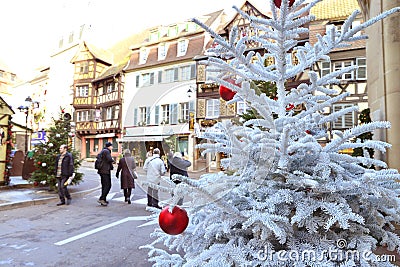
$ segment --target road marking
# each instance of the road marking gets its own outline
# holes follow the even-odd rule
[[[146,220],[150,217],[148,216],[137,216],[133,217],[128,217],[110,224],[99,227],[89,231],[72,237],[55,243],[53,244],[60,246],[77,240],[93,234],[107,229],[126,222],[131,221],[137,221]]]
[[[146,226],[153,225],[158,223],[158,220],[152,220],[154,221],[150,221],[141,225],[137,226],[138,228]]]

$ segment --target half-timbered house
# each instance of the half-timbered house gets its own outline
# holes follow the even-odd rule
[[[113,142],[113,157],[118,155],[118,146],[116,139],[120,137],[121,131],[120,112],[122,103],[121,96],[122,89],[121,84],[121,75],[117,74],[122,70],[122,67],[115,67],[119,70],[115,74],[114,68],[109,69],[113,63],[113,55],[109,52],[99,49],[92,45],[86,42],[82,42],[75,56],[71,59],[71,63],[74,64],[73,95],[73,101],[75,130],[79,141],[74,146],[81,151],[81,157],[85,158],[94,157],[102,148],[106,142]]]
[[[322,76],[345,67],[355,66],[358,68],[348,72],[337,78],[340,80],[340,84],[331,85],[330,88],[335,89],[338,94],[346,92],[351,94],[339,103],[335,103],[331,108],[326,109],[325,113],[329,113],[353,106],[358,106],[360,111],[368,107],[367,82],[367,70],[366,59],[365,40],[360,40],[350,44],[352,46],[336,49],[330,54],[330,61],[321,61],[314,65],[312,69]],[[319,3],[311,9],[311,13],[315,16],[315,20],[309,24],[310,38],[310,44],[314,45],[317,40],[317,35],[325,35],[326,31],[333,27],[340,31],[343,25],[345,20],[351,13],[360,8],[356,0],[327,0]],[[330,133],[334,130],[341,130],[350,128],[358,124],[358,118],[359,112],[355,112],[345,114],[332,124],[326,125]],[[352,27],[363,22],[363,16],[360,14],[353,23]],[[363,32],[358,34],[364,34]],[[351,153],[351,151],[346,152]]]
[[[205,66],[198,63],[206,58],[204,54],[196,57],[197,65],[197,106],[196,121],[199,128],[196,143],[200,143],[204,141],[201,137],[201,133],[207,130],[207,128],[212,126],[218,121],[233,119],[243,113],[247,108],[244,101],[239,101],[229,105],[220,97],[218,84],[210,80],[210,75],[217,75],[212,72],[207,72]],[[245,36],[256,36],[260,33],[251,28],[249,20],[245,19],[237,12],[232,18],[223,25],[219,32],[220,35],[228,40],[230,36],[229,34],[233,27],[237,27],[239,34],[238,38]],[[264,8],[269,5],[256,6],[250,1],[245,1],[240,9],[245,13],[249,15],[266,19],[271,17],[271,12]],[[288,89],[293,88],[304,82],[309,82],[307,71],[294,77],[287,81],[286,85]],[[216,169],[220,169],[220,159],[225,156],[221,153],[212,157],[208,157],[205,163],[209,170]],[[263,55],[268,52],[256,41],[247,42],[247,51],[254,51]],[[287,60],[288,64],[297,64],[297,59],[294,51],[287,54]],[[308,34],[301,34],[297,40],[300,45],[308,41]],[[267,65],[274,64],[273,58],[269,57],[265,64]],[[196,149],[195,154],[197,159],[201,162],[200,151]],[[212,39],[206,48],[211,48],[214,44]]]
[[[173,150],[182,152],[193,162],[193,126],[195,110],[195,85],[196,73],[194,57],[204,52],[205,46],[211,38],[203,29],[191,21],[183,21],[164,26],[159,26],[147,29],[147,33],[140,42],[131,46],[132,52],[129,63],[125,69],[126,75],[126,89],[131,97],[125,99],[127,113],[124,120],[124,135],[121,141],[124,147],[129,147],[139,159],[144,159],[147,150],[158,147],[163,155]],[[219,26],[223,17],[223,11],[218,11],[213,13],[198,17],[208,26],[215,28]]]

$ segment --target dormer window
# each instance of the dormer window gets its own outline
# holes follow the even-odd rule
[[[178,41],[177,50],[177,57],[186,55],[188,44],[188,40],[180,40]]]
[[[149,40],[150,42],[154,42],[158,41],[159,37],[159,32],[156,28],[156,30],[152,30],[150,33]]]
[[[168,27],[168,37],[174,37],[178,35],[178,26],[175,24]]]
[[[161,43],[158,47],[158,60],[164,60],[166,58],[167,50],[167,44],[165,43]]]
[[[189,32],[193,32],[197,30],[197,24],[193,22],[188,22],[187,27],[187,31]]]
[[[140,51],[139,60],[139,64],[145,64],[147,60],[148,56],[149,53],[148,48],[142,48]]]

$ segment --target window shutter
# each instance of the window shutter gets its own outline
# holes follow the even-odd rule
[[[189,101],[189,112],[192,111],[193,113],[194,109],[195,101],[193,100],[191,101]]]
[[[188,118],[184,118],[184,119],[189,120],[190,118],[190,114],[192,111],[195,115],[195,101],[193,100],[194,101],[189,101],[188,108]]]
[[[354,126],[355,120],[355,115],[354,110],[353,112],[347,113],[338,118],[337,121],[333,122],[333,128],[350,128]],[[334,105],[333,108],[333,112],[335,112],[342,111],[340,110],[347,108],[355,106],[351,104],[340,104],[338,105]]]
[[[194,65],[191,65],[191,68],[190,79],[195,79],[196,77],[196,65],[192,64]]]
[[[146,124],[149,125],[150,123],[150,107],[148,107],[150,106],[146,107]]]
[[[138,89],[139,85],[140,77],[138,74],[136,77],[136,86]]]
[[[159,123],[159,112],[160,106],[156,105],[158,106],[155,106],[155,124],[158,125]]]
[[[178,74],[179,76],[179,68],[174,68],[174,81],[178,81],[178,76],[179,78]]]
[[[138,110],[136,107],[134,110],[134,123],[133,121],[134,126],[137,126],[138,122]]]
[[[357,75],[356,79],[365,80],[367,77],[367,73],[366,58],[356,58],[356,63],[358,67],[357,71]]]
[[[158,71],[158,83],[162,83],[162,76],[163,72],[162,71]]]
[[[170,124],[177,124],[178,122],[178,104],[171,104],[170,107]]]
[[[89,121],[94,121],[95,117],[94,110],[89,110],[89,119],[88,117]]]
[[[154,83],[154,72],[152,73],[150,73],[150,85],[153,85]]]
[[[349,128],[353,127],[354,119],[354,112],[350,112],[345,114],[343,120],[344,118],[344,123],[343,123],[344,128]],[[344,108],[352,107],[354,105],[344,105],[343,109]]]
[[[342,118],[338,118],[337,120],[333,122],[333,128],[342,128]],[[338,105],[334,105],[333,108],[333,112],[337,112],[341,110],[342,108],[342,106]]]

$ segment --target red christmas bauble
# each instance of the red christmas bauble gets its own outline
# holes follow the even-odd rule
[[[186,211],[178,206],[175,206],[172,210],[172,212],[169,211],[169,206],[166,206],[161,212],[159,216],[159,224],[161,229],[166,233],[172,235],[176,235],[180,234],[185,230],[188,225],[189,219]]]
[[[281,4],[282,0],[274,0],[274,4],[279,8],[281,7]],[[289,2],[289,6],[290,8],[293,4],[295,0],[288,0]]]
[[[224,101],[228,101],[232,99],[233,99],[233,97],[237,93],[228,88],[223,85],[220,85],[219,89],[219,93],[222,99],[226,100]],[[235,80],[231,79],[226,79],[226,81],[230,83],[238,86],[239,85],[235,83]]]
[[[36,186],[38,186],[39,183],[36,181],[34,181],[33,185]]]
[[[290,111],[291,110],[295,107],[294,104],[288,104],[290,105],[286,106],[286,111]]]
[[[37,162],[38,165],[41,165],[41,162]]]

